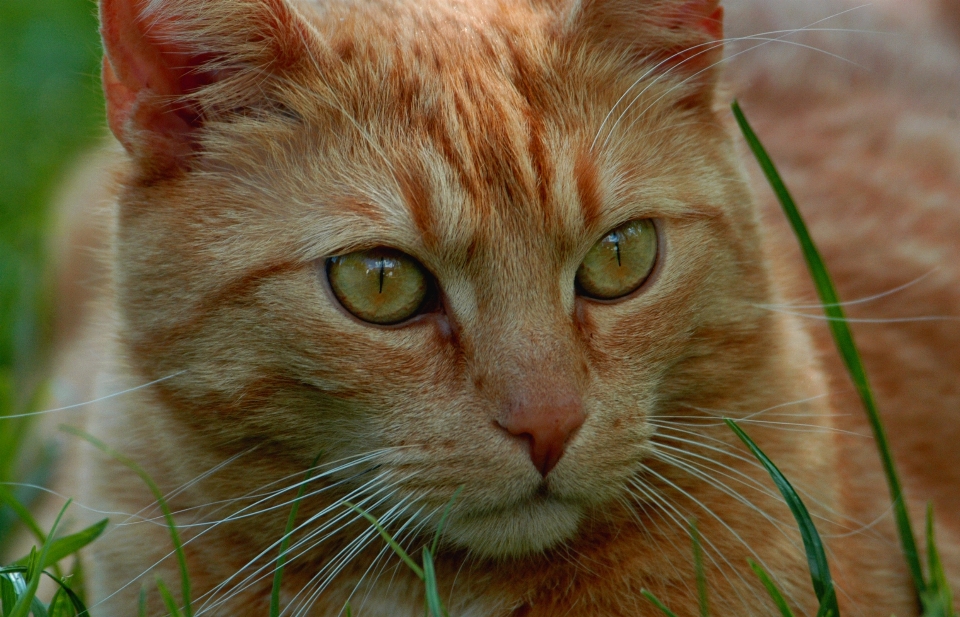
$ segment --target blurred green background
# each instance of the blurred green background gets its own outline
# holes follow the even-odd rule
[[[19,415],[42,403],[42,393],[51,334],[52,280],[47,270],[49,243],[47,236],[55,216],[50,207],[61,181],[82,152],[94,146],[106,133],[99,79],[100,52],[95,2],[88,0],[0,0],[0,416]],[[8,483],[36,479],[36,464],[24,464],[37,453],[22,452],[27,421],[0,417],[0,489]],[[0,552],[14,513],[0,501]],[[14,490],[21,499],[31,500],[30,491]]]

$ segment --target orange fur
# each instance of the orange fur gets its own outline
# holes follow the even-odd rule
[[[864,530],[886,507],[873,442],[834,429],[864,433],[864,424],[818,325],[778,306],[809,295],[791,239],[769,205],[755,203],[717,91],[721,10],[716,1],[616,0],[285,2],[281,0],[101,0],[109,125],[129,153],[116,201],[101,387],[104,394],[149,385],[93,405],[86,429],[140,463],[170,492],[184,531],[197,606],[209,600],[211,615],[265,615],[271,580],[267,575],[298,479],[320,452],[322,472],[300,510],[305,532],[341,517],[324,540],[290,562],[284,577],[284,601],[302,600],[330,564],[341,565],[308,614],[334,615],[350,597],[357,615],[415,615],[424,607],[420,584],[340,502],[346,497],[371,510],[413,550],[431,537],[442,509],[460,485],[436,569],[452,615],[654,615],[639,590],[650,589],[683,616],[697,611],[687,518],[696,518],[705,545],[715,615],[771,615],[772,606],[746,564],[749,557],[765,564],[801,612],[815,603],[791,515],[719,417],[736,417],[803,492],[827,537],[846,615],[916,614],[888,517]],[[897,77],[878,56],[874,81],[838,69],[819,82],[826,60],[797,65],[790,76],[770,72],[781,46],[730,65],[750,112],[805,206],[846,299],[883,292],[939,266],[930,278],[880,304],[874,316],[897,315],[902,297],[936,315],[956,315],[954,245],[959,152],[937,112],[957,86],[946,82],[918,103],[906,85],[938,70]],[[955,421],[958,327],[946,321],[857,327],[913,498],[935,500],[949,568],[959,576]],[[347,316],[324,287],[322,259],[384,244],[418,258],[439,282],[441,307],[401,326],[375,327]],[[574,273],[592,243],[622,222],[649,217],[657,220],[662,256],[649,282],[621,302],[597,303],[575,294]],[[91,580],[100,615],[130,615],[140,583],[122,586],[151,568],[171,584],[178,578],[163,525],[121,525],[91,547]],[[570,391],[582,401],[586,419],[549,475],[542,478],[519,441],[496,426],[497,414],[524,395]],[[112,512],[149,513],[153,502],[139,480],[118,463],[87,452],[81,470],[86,503]],[[264,512],[209,526],[252,503],[238,498],[293,485],[257,506]],[[892,250],[891,227],[929,245]],[[943,41],[942,65],[960,67],[955,46]],[[759,28],[761,10],[750,4],[743,27]],[[885,111],[902,122],[883,131],[876,124]],[[363,455],[363,462],[330,472],[332,464]],[[928,48],[899,60],[919,67]]]

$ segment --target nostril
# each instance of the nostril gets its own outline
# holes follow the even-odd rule
[[[530,432],[523,432],[517,433],[512,430],[499,419],[494,422],[497,426],[516,438],[516,440],[522,443],[522,447],[525,448],[529,455],[533,450],[534,437]]]
[[[527,404],[515,405],[502,417],[497,420],[497,424],[512,435],[521,439],[528,444],[530,459],[544,478],[556,466],[563,454],[568,440],[584,422],[584,415],[579,397],[567,397],[559,401],[544,401],[539,404]]]
[[[502,429],[526,444],[526,446],[532,446],[535,437],[529,432],[516,432],[506,425],[500,420],[496,420],[496,424]]]

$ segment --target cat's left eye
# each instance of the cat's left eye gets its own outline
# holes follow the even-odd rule
[[[389,325],[401,323],[417,314],[425,304],[430,286],[428,275],[420,263],[405,253],[386,247],[358,251],[327,259],[327,276],[332,290],[337,299],[344,308],[361,320],[378,325]]]
[[[602,300],[613,300],[626,296],[636,290],[645,282],[652,272],[656,263],[658,242],[656,227],[651,219],[642,219],[628,222],[613,229],[595,243],[585,257],[576,274],[576,283],[581,295]]]

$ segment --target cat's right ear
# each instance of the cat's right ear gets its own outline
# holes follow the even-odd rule
[[[282,73],[308,58],[316,36],[313,29],[283,0],[100,0],[101,33],[105,51],[102,76],[110,130],[136,159],[154,167],[181,164],[195,148],[199,129],[221,110],[242,108],[253,97],[264,95],[253,77]]]
[[[709,106],[715,83],[715,67],[723,56],[723,8],[719,0],[572,0],[565,5],[564,27],[574,38],[578,45],[600,47],[612,52],[615,56],[645,72],[672,73],[681,78],[682,92],[689,104]]]

